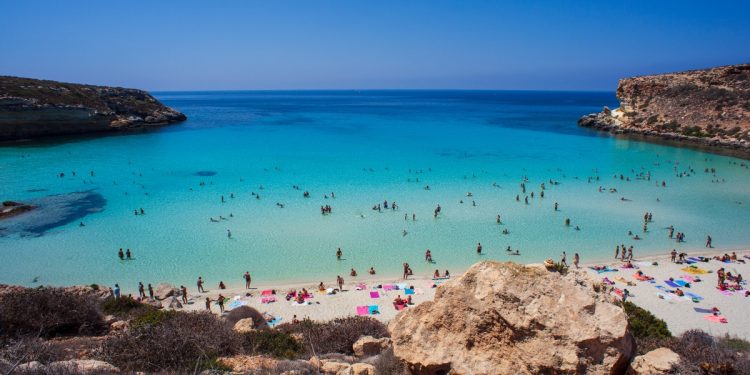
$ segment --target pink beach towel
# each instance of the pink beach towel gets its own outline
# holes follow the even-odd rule
[[[713,322],[722,323],[728,323],[727,319],[723,316],[715,315],[710,314],[712,315],[705,315],[704,317],[705,319]]]
[[[370,313],[369,312],[368,306],[356,306],[356,311],[357,315],[362,316],[366,316]]]
[[[275,297],[271,296],[272,297],[264,297],[261,299],[261,303],[267,304],[268,303],[276,302],[276,301]]]
[[[370,297],[374,299],[378,298],[380,297],[379,292],[375,291],[371,291],[370,293]]]
[[[261,292],[261,295],[264,296],[270,296],[274,293],[273,292],[272,290],[265,290]]]
[[[383,284],[383,289],[386,291],[391,291],[397,289],[391,284],[385,284],[384,286]]]

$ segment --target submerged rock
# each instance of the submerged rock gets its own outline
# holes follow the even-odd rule
[[[106,199],[100,194],[92,190],[55,195],[30,200],[26,204],[36,208],[0,220],[0,237],[12,235],[18,235],[22,237],[31,236],[41,236],[50,230],[79,220],[92,213],[100,212],[106,204]]]
[[[433,301],[423,303],[400,313],[389,325],[395,355],[407,363],[414,374],[497,374],[578,373],[624,373],[634,352],[634,341],[628,330],[627,319],[622,309],[581,283],[576,282],[576,274],[562,276],[539,267],[489,261],[484,261],[473,266],[463,275],[440,286]]]

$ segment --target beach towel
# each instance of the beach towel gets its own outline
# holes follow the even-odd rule
[[[229,309],[234,309],[241,306],[247,305],[247,302],[238,300],[233,300],[228,306]]]
[[[635,264],[640,266],[643,267],[649,267],[653,266],[653,262],[641,261],[643,262],[636,262]]]
[[[356,314],[360,316],[365,316],[369,314],[369,311],[368,306],[356,306]]]
[[[615,283],[607,278],[606,276],[602,281],[607,284],[610,285],[614,285]]]
[[[684,287],[689,288],[691,284],[683,280],[676,280],[673,282],[681,287]]]
[[[380,295],[378,291],[372,291],[369,293],[371,298],[375,299],[380,297]]]
[[[652,280],[652,278],[645,275],[642,275],[634,274],[633,277],[634,278],[637,280],[642,281],[648,281]]]
[[[406,296],[407,295],[411,295],[415,294],[415,290],[413,289],[406,289],[404,291]]]
[[[310,302],[306,301],[302,303],[297,303],[296,301],[291,303],[293,307],[294,306],[305,306],[310,305]]]
[[[414,290],[415,294],[420,295],[424,294],[424,290],[420,288],[415,288]]]
[[[731,296],[734,295],[734,292],[727,290],[722,290],[724,291],[720,291],[723,295],[727,296]]]
[[[676,288],[680,286],[671,280],[664,280],[664,283],[669,286],[675,288]]]
[[[365,290],[367,289],[367,285],[362,283],[356,285],[355,290]]]
[[[278,324],[282,321],[282,317],[274,317],[274,319],[270,321],[267,322],[268,325],[272,327]]]
[[[266,304],[274,302],[276,302],[276,298],[273,296],[269,297],[265,297],[261,298],[261,303]]]
[[[704,274],[710,273],[708,271],[695,267],[687,267],[682,269],[682,271],[695,275]]]
[[[712,315],[705,315],[704,317],[705,319],[713,322],[722,323],[728,323],[727,319],[723,316],[717,315],[710,314]]]
[[[406,308],[406,304],[394,304],[395,308],[400,311]]]
[[[609,272],[618,272],[618,270],[616,269],[609,268],[607,265],[605,268],[601,269],[598,270],[593,267],[588,267],[592,270],[600,274],[602,273]]]
[[[614,292],[617,296],[623,297],[623,291],[617,288],[616,289],[615,287]]]
[[[703,313],[712,314],[713,312],[713,310],[705,308],[698,307],[694,307],[693,310],[699,313]]]
[[[403,283],[399,283],[401,284],[396,284],[396,286],[399,290],[403,290],[407,289],[407,284]]]
[[[704,298],[696,294],[689,292],[686,293],[686,295],[693,299],[701,300],[705,299]]]
[[[669,290],[665,287],[660,285],[655,285],[655,288],[666,292]]]
[[[375,305],[368,305],[367,308],[370,315],[380,314],[379,310],[379,306]]]
[[[384,290],[387,291],[391,291],[396,289],[396,287],[394,285],[390,284],[384,284],[383,287]]]
[[[265,290],[261,292],[261,295],[264,296],[269,296],[273,295],[273,290]]]
[[[696,278],[693,277],[688,275],[682,275],[684,276],[679,276],[683,279],[691,283],[692,283],[696,282]]]

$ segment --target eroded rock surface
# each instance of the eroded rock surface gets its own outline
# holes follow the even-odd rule
[[[414,374],[492,374],[624,373],[634,352],[634,341],[627,329],[627,319],[622,309],[612,303],[607,296],[596,294],[585,279],[586,275],[573,273],[564,277],[539,267],[487,261],[472,266],[464,275],[440,286],[433,300],[401,312],[389,325],[395,355],[407,363]]]

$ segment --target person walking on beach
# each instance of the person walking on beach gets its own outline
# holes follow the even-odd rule
[[[220,293],[217,299],[217,302],[219,306],[221,314],[222,313],[224,313],[224,303],[225,297],[221,294]]]
[[[251,276],[248,271],[246,271],[243,276],[243,277],[245,281],[245,285],[246,289],[250,289],[251,280]]]
[[[206,309],[207,310],[210,312],[211,312],[211,301],[209,297],[206,297],[205,303]]]
[[[568,266],[566,260],[566,258],[567,256],[565,251],[563,251],[562,254],[560,264],[566,266],[566,267]]]
[[[124,260],[124,253],[122,248],[120,248],[118,252],[118,257],[119,255],[120,260]]]
[[[152,300],[154,299],[154,290],[150,282],[148,285],[149,298]]]
[[[579,264],[580,258],[578,253],[575,253],[574,256],[574,264],[576,268],[579,268]]]
[[[145,288],[142,282],[139,282],[138,289],[140,299],[141,298],[145,298]]]
[[[712,244],[712,237],[709,235],[707,235],[706,246],[707,248],[711,248],[713,247]]]
[[[337,282],[339,289],[339,291],[343,292],[343,288],[344,280],[340,275],[337,275]]]
[[[200,278],[200,275],[197,281],[197,286],[199,294],[200,293],[204,293],[205,291],[203,287],[204,282],[201,276]]]
[[[403,278],[405,281],[408,277],[409,271],[410,268],[408,263],[403,263]]]
[[[339,247],[336,252],[336,256],[337,260],[339,260],[340,261],[342,257],[343,253],[340,247]]]
[[[674,263],[676,262],[677,253],[675,249],[674,248],[670,254],[671,254],[671,262]]]
[[[183,305],[188,303],[187,294],[187,288],[183,285],[181,285],[180,287],[181,293],[181,297]]]
[[[628,258],[629,260],[633,260],[633,246],[631,245],[628,249]]]

